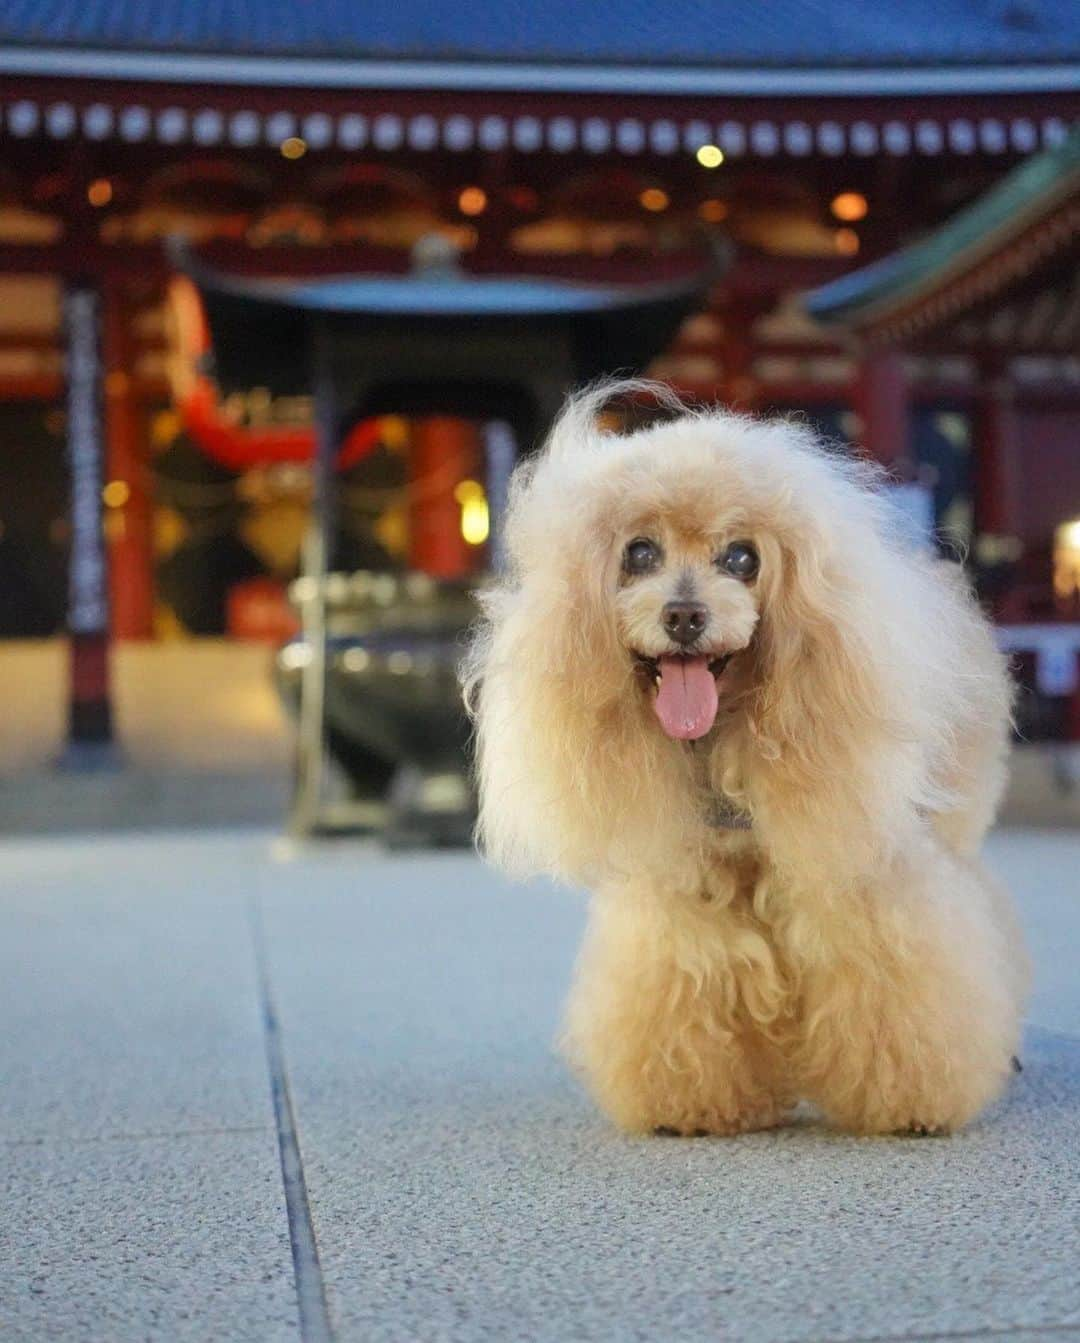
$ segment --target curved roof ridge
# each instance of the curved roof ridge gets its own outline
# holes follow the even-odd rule
[[[1026,160],[985,193],[924,238],[872,264],[848,274],[809,293],[803,299],[806,310],[818,321],[863,327],[883,319],[927,293],[934,292],[970,270],[1055,209],[1058,204],[1080,190],[1080,126],[1060,144]]]

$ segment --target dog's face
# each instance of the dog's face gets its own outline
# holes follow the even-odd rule
[[[716,524],[661,514],[635,518],[621,542],[618,588],[614,601],[619,641],[634,664],[641,693],[649,697],[660,727],[671,739],[696,740],[706,735],[715,723],[722,697],[736,680],[745,680],[746,667],[738,664],[751,645],[760,614],[763,590],[761,547],[738,519]]]

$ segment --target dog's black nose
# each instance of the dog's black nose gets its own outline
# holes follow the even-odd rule
[[[690,601],[669,601],[664,606],[662,612],[662,623],[667,634],[676,642],[683,645],[691,644],[702,635],[706,627],[708,613],[703,605]]]

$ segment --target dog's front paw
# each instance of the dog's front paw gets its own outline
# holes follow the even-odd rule
[[[760,1110],[750,1110],[734,1116],[703,1112],[668,1119],[653,1125],[651,1131],[654,1136],[665,1137],[688,1137],[731,1136],[773,1128],[785,1123],[786,1113],[775,1106]]]
[[[918,1121],[912,1121],[907,1127],[898,1131],[905,1136],[928,1137],[939,1137],[948,1136],[953,1130],[945,1124],[925,1123]]]

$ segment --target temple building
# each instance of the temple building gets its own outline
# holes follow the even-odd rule
[[[1017,714],[1024,737],[1080,740],[1080,417],[1070,374],[1080,353],[1080,129],[1074,129],[1065,142],[1022,163],[983,196],[911,246],[814,291],[804,301],[811,316],[831,327],[844,329],[865,370],[863,431],[888,466],[924,495],[936,543],[966,560],[983,603],[999,621],[998,643],[1012,655],[1022,689]],[[920,358],[949,358],[962,382],[954,394],[966,417],[966,463],[954,453],[920,454],[911,434],[909,382]]]
[[[925,0],[880,9],[779,0],[766,6],[565,4],[475,9],[318,3],[290,6],[42,6],[15,0],[0,20],[0,638],[72,634],[85,645],[81,669],[89,718],[107,639],[283,638],[292,619],[282,594],[296,571],[311,498],[312,406],[304,386],[225,388],[215,379],[206,312],[164,245],[174,235],[216,272],[253,278],[406,277],[430,247],[449,249],[462,276],[519,277],[601,286],[678,286],[721,257],[706,293],[648,369],[689,395],[750,409],[804,414],[834,438],[863,444],[908,481],[925,486],[938,533],[970,555],[1003,622],[1074,618],[1063,538],[1079,518],[1076,143],[1070,131],[1080,118],[1080,9],[1061,0]],[[378,410],[351,428],[338,456],[340,565],[467,578],[490,562],[484,422],[504,415],[448,416],[416,406],[406,415]]]
[[[911,356],[954,359],[966,388],[972,437],[971,518],[965,530],[975,539],[975,558],[998,615],[1015,620],[1080,615],[1074,574],[1060,570],[1054,582],[1054,550],[1077,548],[1070,508],[1080,511],[1080,450],[1075,393],[1070,394],[1068,373],[1080,352],[1080,128],[1061,145],[1028,160],[983,197],[909,248],[831,283],[808,296],[806,307],[820,322],[845,328],[884,390],[875,409],[884,422],[867,424],[867,436],[883,456],[902,457],[910,451],[906,381]]]

